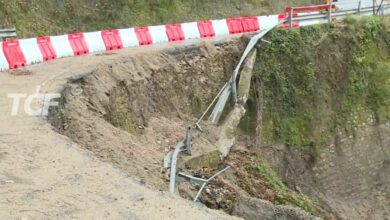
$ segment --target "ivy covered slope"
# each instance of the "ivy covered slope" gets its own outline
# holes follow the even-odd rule
[[[213,19],[237,16],[247,16],[271,14],[281,12],[285,6],[292,5],[307,5],[313,3],[324,2],[321,0],[210,0],[33,0],[0,0],[0,27],[16,27],[18,32],[18,37],[30,37],[40,35],[52,35],[78,31],[90,31],[126,27],[137,25],[147,25],[193,21],[200,19]]]
[[[261,43],[260,53],[258,53],[257,64],[255,70],[256,80],[260,81],[260,86],[252,90],[252,103],[256,93],[260,96],[262,113],[261,128],[261,140],[262,144],[275,143],[280,143],[295,147],[320,146],[325,146],[333,135],[340,132],[349,136],[353,136],[356,130],[365,125],[385,123],[390,119],[389,109],[390,105],[390,17],[349,17],[342,23],[334,25],[322,25],[306,27],[295,30],[275,30],[266,37],[272,44]],[[241,125],[246,131],[254,131],[256,126],[255,120],[246,117]],[[252,104],[250,113],[247,117],[254,114],[256,105]]]

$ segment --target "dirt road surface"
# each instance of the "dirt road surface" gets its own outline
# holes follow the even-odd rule
[[[23,98],[17,116],[11,116],[13,99],[7,97],[9,93],[20,93],[31,94],[38,90],[42,92],[58,92],[70,77],[76,77],[91,69],[96,65],[120,59],[135,53],[150,53],[157,48],[147,47],[143,48],[132,48],[106,55],[91,55],[80,57],[59,59],[44,64],[32,66],[25,70],[13,72],[0,72],[0,219],[150,219],[235,219],[222,212],[206,209],[200,205],[196,205],[177,196],[151,189],[108,163],[103,162],[90,152],[83,149],[69,139],[55,132],[43,117],[28,116],[23,110]],[[170,46],[162,45],[160,49]]]

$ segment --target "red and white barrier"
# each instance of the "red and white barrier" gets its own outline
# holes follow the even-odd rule
[[[185,38],[183,30],[181,24],[167,24],[165,27],[169,42],[172,42],[185,40]]]
[[[258,16],[258,20],[259,24],[261,30],[269,29],[269,28],[273,27],[279,23],[279,15],[271,15],[267,16]]]
[[[11,40],[4,42],[0,42],[0,70],[12,69],[22,67],[31,64],[43,62],[57,58],[82,55],[92,53],[96,53],[119,49],[126,47],[131,47],[142,46],[159,43],[182,41],[191,39],[212,38],[221,38],[229,35],[255,32],[273,27],[289,16],[290,8],[286,8],[284,13],[276,15],[245,17],[239,17],[217,20],[209,20],[194,22],[143,27],[108,30],[84,33],[75,33],[57,36],[32,38],[31,39]],[[319,13],[324,10],[329,10],[329,5],[316,5],[312,6],[294,8],[294,17],[306,15],[309,13]],[[327,21],[318,19],[292,23],[294,28],[326,22]],[[278,26],[279,28],[286,29],[290,27],[290,23],[286,22]],[[331,9],[335,10],[334,4]]]
[[[57,58],[72,56],[73,56],[74,53],[72,48],[68,39],[68,35],[62,35],[60,36],[56,36],[50,37],[51,42],[54,49],[57,55]]]
[[[37,38],[31,38],[29,39],[23,39],[19,41],[20,47],[23,53],[26,60],[27,65],[33,64],[35,63],[39,63],[43,62],[43,57],[40,49],[38,45]]]
[[[206,20],[208,21],[198,21],[198,22],[197,26],[200,33],[201,38],[208,38],[215,37],[215,30],[213,26],[213,22],[210,20]]]
[[[47,60],[55,59],[57,56],[57,54],[55,50],[54,49],[53,45],[52,45],[50,37],[47,36],[37,37],[38,48],[39,46],[44,61],[49,61]]]
[[[3,48],[2,46],[3,42],[0,42],[0,71],[3,71],[9,69],[9,65],[3,52]]]
[[[140,46],[147,45],[149,45],[153,43],[153,41],[148,27],[136,27],[134,30],[138,40]]]
[[[196,22],[192,22],[190,23],[182,23],[181,25],[184,35],[184,36],[186,40],[191,39],[197,39],[201,38],[200,33],[198,27],[198,23]]]
[[[84,33],[78,32],[80,33],[76,33],[68,34],[68,39],[69,41],[74,54],[74,56],[84,55],[89,53],[89,49],[85,41],[84,37]]]
[[[152,36],[152,41],[154,44],[159,43],[164,43],[169,41],[167,36],[166,31],[165,25],[160,25],[158,26],[149,26],[149,31],[151,38]]]
[[[96,31],[98,32],[92,32],[84,33],[84,38],[87,45],[90,53],[95,53],[102,52],[106,51],[106,47],[104,42],[102,38],[102,32],[100,31]]]
[[[113,29],[115,30],[105,30],[101,32],[101,36],[104,42],[106,50],[108,51],[112,50],[121,49],[123,48],[123,44],[121,38],[117,29]]]
[[[123,47],[134,47],[139,45],[139,40],[138,42],[137,36],[135,32],[134,28],[129,28],[127,29],[119,29],[119,34],[121,38],[123,45]]]
[[[243,28],[243,32],[249,33],[250,32],[256,32],[260,30],[260,26],[259,22],[258,17],[254,16],[252,17],[245,17],[241,18],[241,23]]]
[[[223,20],[212,20],[212,25],[214,29],[215,35],[215,37],[219,37],[228,36],[230,34],[229,29],[227,24],[226,19],[221,19]]]
[[[20,47],[20,45],[19,40],[8,40],[10,41],[3,42],[2,45],[3,52],[6,59],[9,65],[9,68],[12,69],[23,67],[27,65],[27,63],[24,55]]]

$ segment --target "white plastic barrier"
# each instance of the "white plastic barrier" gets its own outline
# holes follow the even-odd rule
[[[119,34],[122,41],[123,47],[132,47],[139,46],[138,38],[137,37],[135,33],[134,28],[128,28],[126,29],[119,29]]]
[[[37,42],[37,39],[35,38],[31,38],[29,39],[23,39],[19,40],[20,47],[23,53],[26,60],[26,62],[29,66],[29,64],[39,63],[43,62],[43,57]]]
[[[273,27],[278,24],[279,20],[279,15],[270,15],[268,16],[258,16],[258,19],[260,30],[268,29]]]
[[[198,23],[196,22],[192,22],[190,23],[182,23],[181,26],[186,40],[187,39],[199,39],[200,37],[200,33],[198,27]]]
[[[103,40],[101,35],[101,31],[95,31],[97,32],[92,32],[84,33],[84,38],[89,49],[89,52],[92,53],[102,52],[106,51],[106,48]]]
[[[223,20],[212,20],[212,24],[215,32],[215,37],[229,36],[228,35],[230,34],[229,29],[227,25],[227,23],[225,19],[221,19]]]
[[[74,53],[69,41],[68,36],[69,35],[63,35],[59,36],[54,36],[50,37],[52,45],[57,55],[57,58],[72,56],[74,56]]]
[[[167,37],[165,25],[161,25],[157,26],[149,26],[148,28],[154,44],[157,43],[161,43],[168,42],[168,37]]]
[[[3,55],[2,42],[0,42],[0,69],[1,71],[9,69],[9,65],[4,54]]]

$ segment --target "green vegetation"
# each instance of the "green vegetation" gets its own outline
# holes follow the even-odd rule
[[[130,133],[131,134],[137,134],[138,132],[138,127],[135,121],[135,119],[131,111],[130,111],[124,91],[118,90],[120,91],[114,90],[110,101],[110,105],[107,106],[107,112],[106,119],[116,127],[120,128]]]
[[[302,195],[290,190],[279,178],[275,172],[266,162],[262,161],[258,162],[252,161],[248,161],[245,165],[245,169],[250,173],[256,175],[265,180],[268,187],[275,191],[276,195],[275,202],[278,204],[288,204],[297,206],[310,213],[314,213],[314,208],[310,200],[306,196]]]
[[[377,124],[389,121],[390,93],[390,18],[367,17],[361,18],[349,17],[343,24],[331,25],[321,25],[302,28],[298,30],[274,30],[266,38],[273,43],[269,45],[262,43],[255,69],[255,76],[262,81],[263,88],[254,88],[252,92],[250,114],[243,120],[242,127],[253,126],[247,124],[256,120],[252,118],[256,109],[254,95],[257,90],[262,89],[262,140],[263,144],[272,143],[283,143],[294,147],[321,146],[327,144],[333,134],[341,132],[351,135],[360,127],[367,123]]]
[[[18,37],[28,37],[40,35],[51,35],[60,34],[77,31],[91,31],[116,28],[127,27],[138,25],[147,25],[193,21],[200,19],[211,19],[231,17],[268,14],[282,11],[284,7],[291,4],[296,5],[306,5],[312,3],[320,2],[318,0],[223,0],[121,0],[24,0],[0,0],[0,26],[16,26],[18,33]]]

